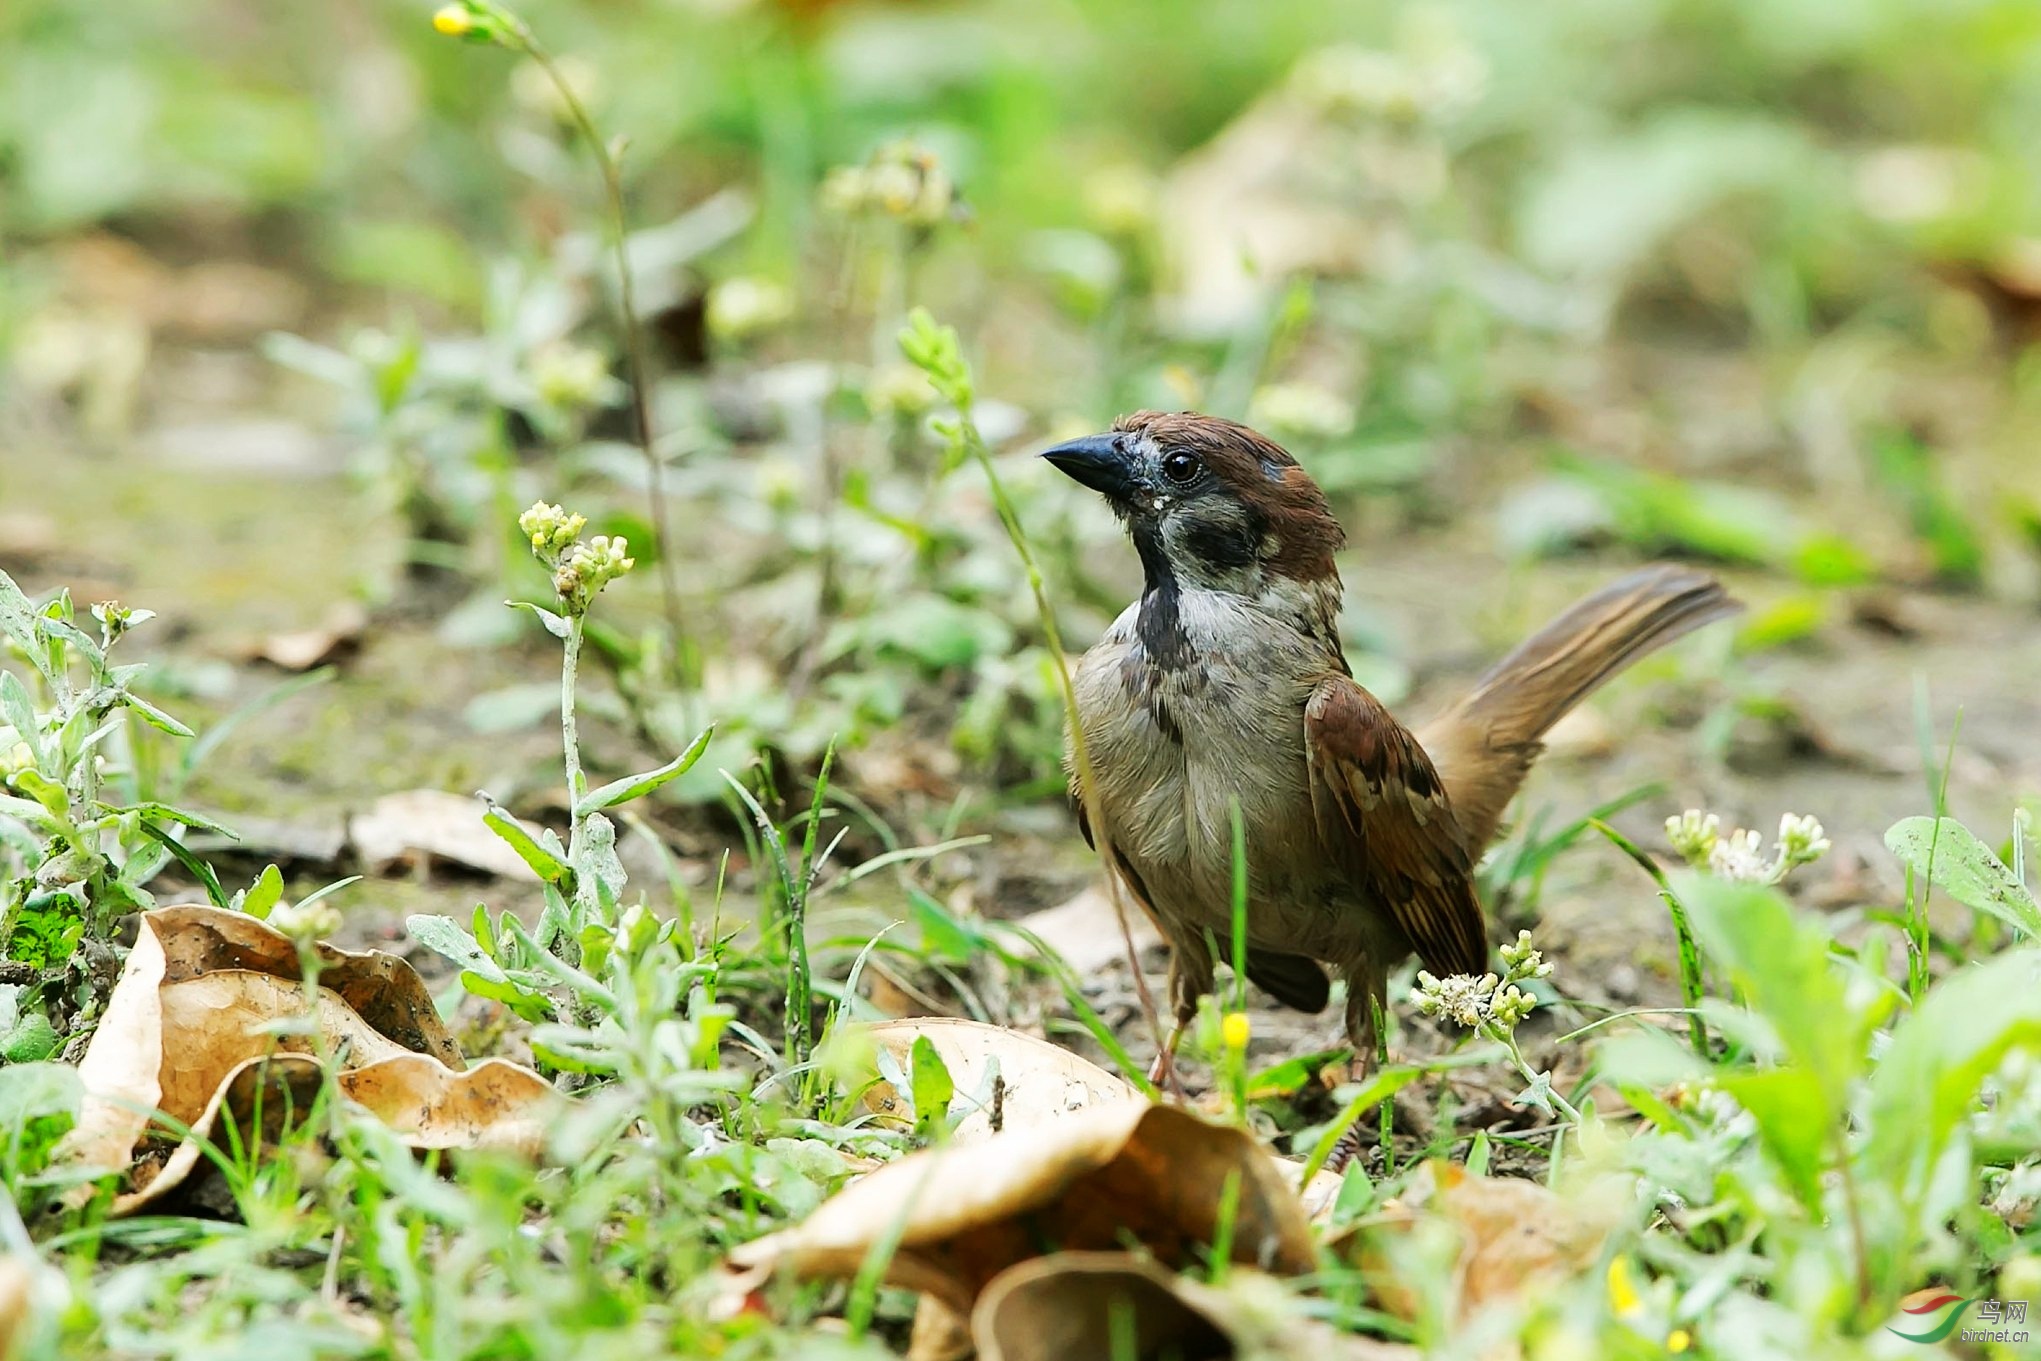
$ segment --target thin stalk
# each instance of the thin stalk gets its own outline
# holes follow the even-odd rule
[[[1107,887],[1119,921],[1123,944],[1139,1002],[1150,1025],[1159,1054],[1167,1043],[1156,1004],[1139,967],[1139,956],[1116,872],[1108,827],[1095,798],[1093,767],[1078,710],[1073,678],[1052,605],[1047,598],[1045,579],[972,415],[970,402],[959,404],[959,431],[967,449],[983,471],[995,508],[1022,563],[1055,668],[1070,729],[1080,805],[1084,810],[1102,861],[1107,867]]]
[[[656,450],[644,332],[635,305],[633,276],[628,257],[627,239],[628,227],[620,166],[612,147],[601,136],[581,99],[525,21],[497,5],[484,6],[509,40],[509,45],[533,61],[551,82],[573,127],[588,147],[600,171],[605,191],[608,234],[617,280],[617,299],[636,439],[647,467],[647,492],[664,616],[675,645],[674,658],[681,656],[682,625],[678,585],[672,558],[662,463]]]
[[[1590,818],[1589,823],[1651,876],[1671,916],[1677,939],[1683,1002],[1687,1017],[1690,1041],[1697,1056],[1706,1059],[1710,1054],[1710,1041],[1700,1010],[1704,995],[1704,980],[1699,949],[1685,907],[1671,887],[1665,873],[1649,855],[1610,825],[1597,818]]]
[[[578,665],[585,625],[585,616],[577,613],[570,615],[568,636],[563,641],[563,656],[561,676],[561,722],[564,763],[571,811],[577,809],[587,788],[579,745],[576,700]],[[577,812],[571,812],[570,859],[578,848],[584,817]]]

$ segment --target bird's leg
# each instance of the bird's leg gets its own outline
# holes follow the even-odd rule
[[[1212,990],[1215,972],[1209,955],[1201,942],[1172,941],[1168,980],[1168,991],[1174,1015],[1174,1026],[1151,1067],[1148,1081],[1181,1098],[1185,1095],[1175,1073],[1174,1058],[1184,1031],[1195,1019],[1201,998]]]
[[[1179,1097],[1185,1096],[1175,1071],[1174,1056],[1185,1027],[1180,1023],[1173,1026],[1163,1047],[1152,1062],[1147,1076],[1150,1084]]]
[[[1380,1023],[1386,1004],[1387,973],[1368,956],[1363,955],[1350,962],[1344,970],[1348,989],[1345,1007],[1345,1027],[1354,1049],[1353,1074],[1357,1079],[1367,1076],[1378,1059],[1386,1059],[1386,1054],[1378,1052],[1384,1035]]]

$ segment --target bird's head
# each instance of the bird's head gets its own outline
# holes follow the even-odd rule
[[[1188,413],[1142,412],[1120,418],[1108,432],[1063,443],[1042,456],[1076,481],[1100,493],[1127,527],[1140,555],[1150,590],[1169,585],[1256,597],[1285,582],[1314,587],[1338,583],[1332,555],[1344,543],[1344,533],[1317,485],[1289,453],[1256,431],[1230,420]]]

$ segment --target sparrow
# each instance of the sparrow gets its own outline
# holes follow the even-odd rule
[[[1080,660],[1073,679],[1083,759],[1074,733],[1065,748],[1083,834],[1170,946],[1169,997],[1179,1035],[1215,982],[1215,954],[1230,956],[1233,899],[1232,810],[1237,806],[1246,837],[1246,977],[1283,1005],[1321,1012],[1331,996],[1327,965],[1347,981],[1345,1027],[1362,1063],[1370,1058],[1389,971],[1414,953],[1437,975],[1484,973],[1489,944],[1473,871],[1554,723],[1609,678],[1650,651],[1741,608],[1708,573],[1672,564],[1643,567],[1582,600],[1487,669],[1466,693],[1413,732],[1352,676],[1339,641],[1342,583],[1333,558],[1346,538],[1319,487],[1290,454],[1257,431],[1221,417],[1143,411],[1041,455],[1060,471],[1103,496],[1130,536],[1144,573],[1144,590]],[[1082,797],[1080,763],[1089,767],[1090,798]],[[1155,1068],[1167,1072],[1174,1034]]]

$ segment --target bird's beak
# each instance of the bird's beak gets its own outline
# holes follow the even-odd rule
[[[1110,434],[1098,434],[1067,442],[1044,452],[1042,457],[1077,482],[1102,494],[1116,503],[1124,503],[1132,499],[1136,490],[1128,458],[1120,438]]]

